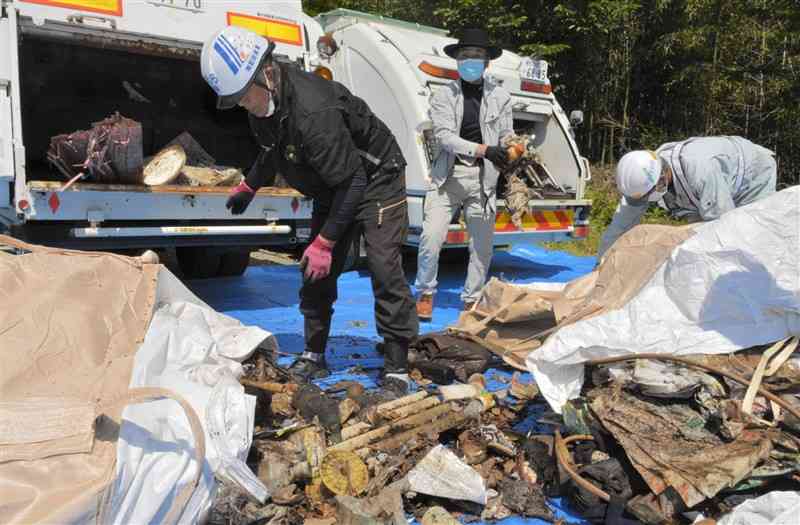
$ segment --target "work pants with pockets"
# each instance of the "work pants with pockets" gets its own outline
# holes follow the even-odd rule
[[[420,294],[434,294],[437,287],[439,256],[447,235],[452,217],[463,206],[467,229],[469,236],[469,262],[466,279],[461,298],[465,302],[472,302],[477,300],[485,283],[492,257],[496,202],[494,188],[487,189],[488,199],[485,206],[481,193],[480,167],[469,167],[456,164],[451,175],[441,187],[429,190],[425,196],[423,228],[418,254],[418,268],[415,286]]]
[[[407,373],[408,342],[418,335],[418,322],[414,301],[402,265],[402,248],[408,232],[408,209],[405,190],[405,175],[402,169],[391,175],[391,180],[376,180],[368,184],[364,200],[356,219],[333,248],[331,272],[326,278],[314,282],[304,279],[300,292],[300,309],[305,318],[305,351],[324,354],[329,334],[334,304],[338,297],[337,279],[344,269],[350,248],[363,236],[368,269],[370,273],[375,303],[375,318],[378,334],[384,338],[385,373]],[[327,210],[315,209],[312,218],[311,239],[315,238],[327,219]]]

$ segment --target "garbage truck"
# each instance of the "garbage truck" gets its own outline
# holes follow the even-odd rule
[[[203,41],[225,24],[240,25],[269,36],[276,42],[275,56],[306,70],[320,30],[317,22],[303,14],[300,1],[272,2],[185,0],[0,0],[0,228],[19,238],[45,245],[111,250],[174,247],[184,275],[195,278],[241,274],[247,266],[251,247],[300,243],[297,230],[310,222],[311,202],[289,188],[262,188],[244,215],[234,216],[224,206],[230,188],[181,185],[112,184],[80,179],[67,188],[67,180],[46,160],[51,137],[85,128],[115,112],[141,123],[144,156],[153,155],[185,131],[220,165],[248,169],[258,153],[244,110],[216,111],[214,95],[200,75],[199,58]]]
[[[250,249],[270,245],[301,245],[309,240],[311,202],[290,188],[262,188],[244,215],[232,216],[224,206],[229,188],[169,184],[153,186],[80,180],[68,182],[47,160],[51,137],[84,128],[116,112],[141,123],[144,155],[154,155],[185,131],[220,165],[248,169],[258,153],[243,110],[216,111],[214,94],[199,75],[199,56],[203,41],[223,25],[239,25],[276,41],[275,57],[302,69],[342,83],[364,99],[394,132],[406,157],[410,225],[409,246],[417,245],[421,231],[423,202],[435,147],[428,115],[428,100],[433,91],[455,77],[456,65],[441,49],[453,40],[442,30],[341,9],[312,18],[303,12],[300,0],[271,2],[187,0],[0,0],[0,228],[28,241],[47,245],[109,250],[173,247],[186,278],[239,275],[247,268]],[[547,78],[525,78],[522,66],[526,59],[506,50],[490,69],[513,95],[515,129],[532,135],[537,151],[564,191],[530,203],[532,212],[525,215],[521,229],[513,225],[501,199],[498,206],[496,245],[505,246],[524,240],[551,240],[583,237],[587,233],[590,202],[582,197],[590,172],[571,135],[570,122],[556,100]],[[455,216],[447,239],[449,247],[464,247],[469,240],[462,221]]]
[[[431,188],[429,174],[438,151],[429,115],[429,99],[435,91],[458,77],[456,61],[444,53],[444,46],[456,42],[445,30],[345,9],[338,9],[316,17],[325,33],[317,43],[318,55],[311,60],[314,69],[342,83],[364,100],[395,134],[408,164],[406,173],[410,224],[409,245],[418,245],[422,229],[425,193]],[[529,135],[541,164],[553,179],[552,190],[532,198],[520,224],[514,224],[504,199],[506,179],[501,176],[497,188],[498,199],[494,241],[496,248],[507,247],[515,243],[580,239],[588,236],[591,201],[585,198],[585,187],[591,176],[589,162],[579,153],[572,128],[582,123],[582,112],[576,109],[568,117],[555,97],[545,63],[504,50],[500,57],[490,63],[487,73],[494,76],[509,92],[512,98],[515,133]],[[469,240],[463,218],[458,213],[453,217],[444,248],[465,247]]]

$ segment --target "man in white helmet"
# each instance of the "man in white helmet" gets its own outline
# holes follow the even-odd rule
[[[419,333],[415,305],[402,266],[401,249],[407,233],[408,224],[404,168],[406,163],[394,137],[386,125],[375,116],[363,100],[353,95],[343,85],[303,71],[295,66],[274,61],[271,56],[274,44],[247,30],[232,26],[217,32],[203,47],[201,59],[203,77],[219,96],[218,108],[241,106],[248,111],[251,127],[262,149],[256,162],[240,185],[234,189],[226,205],[235,214],[243,213],[260,187],[270,184],[278,172],[294,188],[314,200],[311,229],[312,242],[303,254],[301,262],[304,278],[300,293],[300,309],[305,318],[305,350],[289,370],[302,381],[327,376],[324,353],[330,329],[333,305],[337,298],[337,279],[342,271],[350,247],[363,235],[374,295],[377,330],[384,339],[384,386],[403,394],[408,385],[407,353],[409,341]]]
[[[616,171],[616,185],[623,197],[602,240],[598,255],[601,259],[610,246],[623,234],[638,224],[650,204],[657,202],[668,210],[675,218],[685,218],[691,221],[710,221],[735,208],[758,200],[775,192],[777,175],[777,167],[773,152],[741,137],[733,136],[693,137],[681,142],[665,143],[655,152],[643,150],[629,152],[620,159]]]

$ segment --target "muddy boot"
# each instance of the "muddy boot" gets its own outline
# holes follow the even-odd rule
[[[384,390],[392,393],[398,398],[408,395],[410,386],[410,379],[408,374],[401,374],[389,373],[383,375],[380,386]]]
[[[384,369],[382,377],[381,387],[401,397],[408,393],[410,380],[408,374],[408,342],[394,341],[389,340],[383,343],[384,353]]]
[[[325,360],[324,354],[311,352],[305,352],[291,364],[287,371],[298,381],[306,383],[316,379],[320,379],[329,376]]]
[[[430,322],[432,320],[433,300],[433,294],[421,294],[417,300],[416,307],[417,315],[420,321]]]

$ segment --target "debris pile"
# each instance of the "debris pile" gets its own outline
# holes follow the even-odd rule
[[[256,520],[279,523],[334,519],[339,523],[406,523],[409,512],[424,522],[446,523],[457,518],[491,520],[517,515],[554,519],[543,490],[557,486],[551,436],[530,437],[514,432],[512,427],[525,417],[538,392],[516,374],[503,391],[492,394],[486,391],[487,379],[480,373],[472,372],[467,381],[437,386],[416,368],[414,375],[429,386],[401,398],[384,391],[367,391],[356,381],[342,381],[324,390],[314,385],[296,384],[275,362],[275,358],[261,351],[244,366],[248,374],[241,380],[247,391],[257,397],[254,439],[249,465],[270,493],[272,499],[264,505],[229,487],[218,500],[211,515],[211,523],[249,523]],[[459,340],[433,336],[418,349],[437,341],[449,349]],[[470,370],[485,371],[491,359],[485,358],[482,366],[471,365]]]
[[[258,398],[254,442],[249,464],[272,497],[265,505],[228,488],[213,509],[211,523],[292,523],[313,520],[334,520],[338,523],[404,523],[408,513],[423,523],[453,523],[456,519],[492,521],[516,515],[555,521],[548,498],[563,496],[576,514],[591,522],[604,523],[612,516],[640,523],[690,522],[698,515],[717,518],[743,501],[777,489],[800,490],[799,400],[789,398],[800,392],[800,359],[792,357],[798,346],[796,338],[765,348],[750,349],[728,356],[699,356],[686,360],[699,365],[638,358],[589,365],[582,396],[567,403],[560,415],[548,411],[537,387],[517,371],[498,392],[488,393],[483,371],[497,360],[490,359],[464,382],[436,386],[418,368],[415,375],[429,387],[397,399],[387,392],[367,392],[359,382],[345,381],[326,388],[295,384],[267,353],[259,353],[245,367],[248,375],[240,382]],[[439,354],[478,345],[455,331],[423,337],[416,348],[435,348]],[[542,429],[552,424],[555,434],[522,433],[513,429],[534,412]],[[763,388],[782,392],[776,403],[763,395]],[[748,394],[747,383],[762,378],[754,396]],[[493,318],[515,319],[515,308]]]
[[[47,155],[48,160],[71,184],[78,180],[109,184],[122,184],[156,186],[175,184],[179,185],[213,187],[237,186],[243,177],[241,170],[217,165],[215,160],[188,132],[184,132],[170,142],[153,157],[145,159],[143,155],[142,124],[117,113],[106,119],[92,124],[92,129],[52,137]]]

